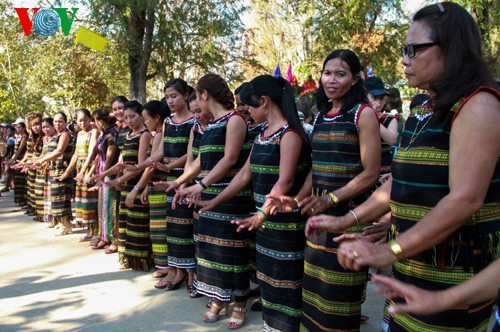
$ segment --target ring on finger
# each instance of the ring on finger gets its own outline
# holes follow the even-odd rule
[[[359,257],[359,255],[355,249],[354,251],[353,249],[352,254],[355,259]]]
[[[311,213],[314,214],[315,212],[315,210],[312,206],[311,208]]]

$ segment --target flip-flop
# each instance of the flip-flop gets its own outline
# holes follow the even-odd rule
[[[117,253],[118,250],[117,249],[113,249],[108,247],[108,248],[105,249],[105,254],[110,254]]]
[[[160,289],[164,289],[172,282],[169,280],[161,279],[155,283],[154,286],[155,288]]]

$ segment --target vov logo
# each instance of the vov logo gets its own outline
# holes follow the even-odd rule
[[[56,8],[48,9],[32,8],[33,13],[33,17],[30,19],[28,12],[30,8],[15,8],[26,36],[30,36],[32,28],[33,28],[39,36],[52,36],[58,31],[60,26],[62,31],[65,36],[68,36],[75,17],[75,15],[79,8],[71,8],[72,14],[71,18],[68,17],[68,8]]]

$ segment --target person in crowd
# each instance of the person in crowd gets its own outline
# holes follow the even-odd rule
[[[298,114],[298,116],[303,127],[303,128],[309,137],[311,137],[312,136],[313,126],[305,121],[305,117],[304,113],[299,111]]]
[[[302,305],[301,287],[303,274],[305,237],[303,231],[307,217],[296,211],[271,215],[271,206],[266,203],[266,195],[296,195],[303,186],[311,167],[311,151],[308,136],[300,124],[291,87],[287,81],[281,77],[276,78],[269,75],[262,75],[255,78],[241,90],[241,99],[248,106],[253,118],[260,123],[266,122],[266,127],[256,138],[250,155],[243,167],[226,188],[218,196],[207,202],[200,202],[204,206],[199,213],[212,210],[216,206],[235,195],[250,185],[252,186],[254,201],[258,212],[246,219],[236,219],[231,222],[237,226],[237,232],[246,229],[256,232],[257,254],[256,258],[257,272],[263,303],[263,330],[299,331]]]
[[[184,172],[187,173],[191,172],[191,169],[196,166],[194,162],[200,153],[200,143],[207,125],[214,116],[210,113],[203,113],[199,107],[196,98],[196,93],[192,92],[188,99],[189,109],[196,121],[190,133],[188,146],[186,163],[184,167]],[[196,243],[197,237],[197,225],[199,221],[199,207],[195,206],[193,210],[193,239]],[[190,298],[195,298],[203,296],[197,292],[193,285],[188,283],[188,292]],[[174,210],[177,206],[177,203],[181,195],[176,194],[172,200],[172,207]],[[199,175],[195,180],[199,182],[202,178]],[[196,278],[196,274],[194,274],[193,283]]]
[[[340,49],[332,52],[325,59],[317,95],[317,107],[319,112],[314,127],[312,139],[312,171],[302,190],[294,197],[276,197],[277,210],[284,210],[287,206],[294,208],[298,205],[302,212],[311,216],[325,212],[329,216],[343,215],[354,207],[365,201],[369,196],[378,180],[381,156],[379,123],[375,111],[369,106],[363,82],[359,76],[360,68],[359,58],[351,50]],[[301,328],[305,330],[331,329],[338,331],[354,331],[360,328],[361,305],[367,278],[367,269],[356,271],[349,271],[340,266],[337,254],[339,244],[332,240],[343,232],[360,233],[364,228],[360,225],[355,224],[342,229],[333,229],[316,237],[309,237],[306,242],[303,289],[303,309]],[[286,206],[281,206],[280,201],[284,202]],[[311,183],[313,195],[311,197]]]
[[[32,167],[36,169],[35,189],[36,213],[37,214],[33,219],[36,221],[44,221],[48,223],[50,228],[55,227],[52,219],[52,215],[50,211],[50,171],[48,166],[48,162],[41,164],[37,164],[36,160],[40,159],[48,154],[49,150],[49,144],[56,134],[56,131],[53,125],[53,119],[49,117],[42,119],[41,124],[43,136],[42,141],[42,151],[38,156],[34,156],[32,160]]]
[[[130,171],[112,180],[103,182],[110,187],[120,187],[121,191],[119,215],[118,236],[118,244],[119,262],[122,269],[127,269],[149,271],[151,267],[151,247],[149,227],[149,206],[141,201],[141,195],[144,188],[138,188],[137,184],[141,176],[138,171]],[[125,103],[123,107],[124,113],[123,118],[124,122],[130,128],[130,132],[127,134],[119,162],[104,172],[90,178],[90,181],[101,181],[106,177],[119,173],[121,169],[119,165],[124,164],[134,165],[143,161],[147,158],[147,154],[152,136],[147,129],[144,124],[142,116],[142,106],[136,99]],[[127,204],[126,199],[128,195],[133,189],[137,192],[132,204]]]
[[[113,115],[109,113],[107,109],[99,109],[93,112],[92,117],[96,126],[100,133],[97,139],[96,144],[97,156],[95,169],[97,174],[103,173],[117,163],[119,155],[117,143],[118,135],[118,131],[115,126],[116,120]],[[115,213],[116,189],[105,184],[105,182],[114,179],[111,177],[105,177],[100,183],[89,190],[94,190],[98,189],[98,215],[97,219],[99,224],[98,242],[91,248],[95,250],[109,247],[111,243],[115,242],[115,234],[113,233],[114,223],[116,219]],[[89,183],[88,178],[85,182]]]
[[[13,155],[9,161],[9,164],[13,171],[14,176],[14,202],[22,207],[26,206],[27,202],[27,190],[26,185],[27,177],[25,172],[22,172],[20,168],[16,168],[15,165],[21,161],[24,157],[26,153],[27,149],[28,133],[27,134],[25,119],[19,117],[14,123],[16,131],[14,151]]]
[[[266,124],[265,121],[258,123],[251,115],[249,111],[249,106],[243,103],[240,97],[240,93],[245,86],[249,84],[248,82],[243,82],[240,86],[236,88],[234,92],[236,104],[236,110],[245,117],[247,121],[248,133],[245,145],[252,146],[255,139],[264,129]],[[249,256],[249,263],[251,270],[250,279],[257,284],[256,258],[256,243],[255,232],[249,232],[249,245],[250,249]],[[260,287],[258,286],[255,288],[250,290],[250,297],[259,296],[258,300],[252,304],[251,309],[253,311],[262,311],[262,303],[260,297]],[[253,209],[251,212],[254,213]]]
[[[5,186],[2,190],[2,192],[8,192],[12,187],[13,189],[14,170],[10,167],[12,163],[11,162],[12,158],[14,155],[16,140],[16,130],[13,126],[9,125],[6,128],[6,135],[5,139],[6,143],[6,151],[4,159],[4,164],[5,168],[4,173]]]
[[[128,132],[129,134],[130,129],[124,120],[124,106],[128,99],[124,96],[120,95],[114,97],[111,101],[111,108],[112,114],[116,121],[115,126],[118,132],[117,142],[118,150],[119,156],[123,149],[126,139]],[[106,254],[115,254],[118,250],[118,234],[120,199],[121,196],[119,188],[115,188],[116,192],[115,211],[114,215],[115,219],[113,223],[113,238],[114,240],[105,251]]]
[[[153,275],[153,277],[165,271],[168,266],[167,256],[166,211],[166,195],[163,187],[152,185],[153,181],[159,181],[163,179],[163,171],[156,170],[154,167],[147,167],[142,174],[140,179],[137,184],[127,196],[125,202],[130,207],[134,198],[143,187],[141,198],[144,204],[149,204],[150,220],[150,234],[154,266],[158,270]],[[148,151],[148,158],[157,152],[161,147],[163,139],[163,125],[166,118],[169,114],[169,111],[165,104],[157,100],[152,100],[144,105],[142,113],[146,127],[152,133],[152,137]],[[128,165],[129,169],[134,170],[134,166]]]
[[[87,228],[87,234],[80,239],[80,242],[91,241],[92,246],[96,245],[99,241],[98,234],[97,206],[98,200],[98,191],[88,189],[94,185],[87,182],[96,154],[96,143],[98,134],[98,130],[91,125],[91,115],[88,110],[83,108],[76,110],[77,124],[81,129],[77,134],[75,151],[68,166],[62,174],[54,179],[58,181],[62,181],[70,176],[76,166],[75,208],[75,220],[78,225],[82,225]]]
[[[246,313],[246,304],[249,294],[249,272],[248,257],[249,245],[248,232],[236,232],[236,228],[229,222],[235,218],[248,217],[251,204],[250,190],[245,190],[212,210],[200,214],[197,232],[197,278],[195,286],[198,293],[213,298],[210,308],[203,317],[203,321],[209,323],[217,321],[221,310],[227,307],[233,295],[235,303],[231,319],[228,324],[229,329],[237,329],[243,325]],[[200,143],[200,153],[191,172],[180,177],[175,181],[171,181],[167,190],[177,188],[193,179],[201,172],[201,179],[194,185],[179,191],[182,195],[187,195],[191,198],[196,197],[201,193],[201,200],[210,200],[223,190],[244,164],[249,153],[249,146],[245,146],[247,135],[247,127],[245,118],[234,109],[234,96],[223,78],[215,74],[207,74],[198,81],[196,92],[198,105],[204,114],[212,114],[214,118],[207,127]],[[217,266],[226,266],[222,270]]]
[[[500,97],[499,88],[489,74],[482,54],[479,30],[472,16],[461,6],[449,1],[424,7],[414,15],[402,51],[405,70],[409,85],[429,92],[431,100],[415,108],[406,122],[401,141],[392,165],[392,178],[376,191],[369,200],[346,215],[337,218],[327,217],[310,218],[306,229],[310,234],[347,226],[359,222],[364,223],[391,210],[393,227],[389,243],[372,243],[363,239],[350,241],[347,234],[336,241],[346,240],[338,250],[340,263],[347,269],[358,270],[366,266],[382,267],[393,264],[392,273],[395,279],[428,290],[445,290],[472,277],[497,258],[500,229],[497,213],[500,200]],[[441,330],[445,329],[485,331],[491,314],[492,302],[484,302],[455,307],[445,312],[431,315],[400,313],[385,317],[383,325],[385,330]],[[395,306],[395,299],[390,299],[386,306]]]
[[[27,127],[29,134],[27,142],[27,151],[23,159],[17,165],[21,171],[27,173],[27,210],[25,213],[29,216],[36,216],[36,211],[35,190],[36,171],[32,166],[32,158],[40,156],[43,146],[43,135],[41,127],[41,122],[42,118],[40,113],[33,113],[31,112],[26,115]]]
[[[61,112],[57,112],[54,116],[53,121],[54,127],[56,131],[56,135],[51,139],[47,146],[46,155],[42,155],[34,161],[35,166],[48,162],[49,174],[50,179],[49,183],[50,191],[50,210],[54,225],[61,224],[63,229],[57,236],[72,234],[72,218],[73,220],[71,205],[71,183],[68,178],[57,180],[58,177],[63,174],[69,165],[72,157],[73,149],[71,137],[67,129],[67,117],[65,113]]]
[[[382,145],[381,175],[389,173],[392,161],[391,147],[396,144],[398,136],[398,122],[397,118],[389,113],[384,112],[389,94],[385,88],[384,83],[380,77],[373,76],[366,79],[365,84],[369,103],[376,112],[380,123],[380,133]]]

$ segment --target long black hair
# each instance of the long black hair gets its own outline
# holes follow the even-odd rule
[[[282,77],[278,77],[276,78],[270,75],[259,75],[248,83],[244,85],[239,94],[243,103],[252,107],[259,107],[260,105],[259,99],[263,96],[268,96],[280,109],[283,115],[287,120],[289,127],[297,131],[303,139],[303,145],[307,156],[311,157],[311,146],[309,138],[304,129],[299,119],[291,84]]]
[[[349,110],[359,103],[368,103],[367,94],[362,79],[358,77],[358,80],[344,96],[343,100],[343,104],[340,112],[344,112]],[[322,72],[326,65],[330,60],[338,58],[346,62],[350,69],[353,76],[354,77],[359,74],[361,67],[359,59],[353,51],[346,49],[340,49],[334,51],[327,56],[323,63]],[[320,78],[319,87],[316,91],[316,104],[319,113],[323,114],[329,111],[332,107],[332,101],[326,96],[321,79]]]
[[[498,90],[498,86],[494,83],[484,59],[481,44],[481,36],[477,25],[472,16],[460,5],[450,2],[443,2],[423,7],[412,18],[412,22],[422,22],[430,28],[429,38],[438,45],[445,58],[445,67],[443,76],[430,84],[430,89],[437,94],[432,99],[433,106],[440,118],[460,99],[469,95],[481,86],[488,86]]]

